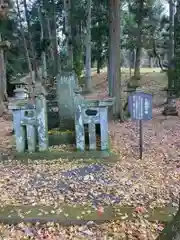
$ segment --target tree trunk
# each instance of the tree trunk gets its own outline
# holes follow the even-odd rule
[[[6,96],[7,95],[6,90],[6,73],[5,64],[4,57],[4,53],[3,49],[0,49],[0,118],[4,112],[5,108],[4,101],[4,96]],[[2,40],[2,36],[0,32],[0,43]]]
[[[55,75],[59,72],[60,68],[58,49],[58,45],[57,32],[56,15],[56,6],[54,0],[52,0],[52,20],[53,24],[52,37],[53,43],[54,57],[55,63],[54,61],[55,69]]]
[[[168,64],[169,68],[170,68],[172,64],[171,64],[174,54],[174,40],[173,42],[174,36],[174,11],[173,0],[169,0],[169,19],[170,17],[169,22],[169,40],[168,57]],[[168,89],[172,89],[174,87],[174,83],[173,74],[172,76],[171,71],[168,71]]]
[[[97,74],[101,74],[100,73],[101,66],[100,59],[97,59]]]
[[[1,90],[3,99],[4,101],[4,97],[7,96],[7,86],[6,71],[5,60],[4,55],[4,51],[2,47],[0,50],[0,57],[1,73],[1,79],[2,83],[1,86]],[[2,39],[2,35],[0,32],[0,42],[4,41]]]
[[[23,28],[22,24],[22,20],[21,15],[20,8],[18,0],[16,0],[17,13],[19,21],[20,27],[20,31],[22,36],[23,42],[25,53],[27,63],[30,75],[30,79],[32,79],[28,82],[27,82],[29,90],[29,91],[33,96],[33,91],[32,84],[35,83],[35,78],[32,67],[32,63],[31,63],[29,51],[27,46],[27,42],[25,37]]]
[[[27,1],[25,0],[23,0],[24,8],[25,12],[25,16],[28,29],[29,42],[30,50],[32,55],[32,59],[33,71],[34,69],[35,77],[31,80],[34,81],[35,79],[35,82],[38,77],[38,72],[36,58],[33,44],[32,39],[31,31],[30,26],[30,19],[27,6]]]
[[[47,78],[47,67],[46,54],[45,49],[42,49],[41,57],[42,63],[42,82],[46,82]],[[44,40],[44,29],[43,25],[44,19],[42,13],[42,3],[40,3],[38,11],[39,16],[39,20],[41,29],[41,45],[43,44]]]
[[[48,36],[50,43],[50,57],[53,64],[54,64],[54,56],[52,44],[52,37],[50,23],[49,15],[48,17],[46,13],[46,18],[47,26]]]
[[[86,43],[85,41],[86,47],[86,54],[85,65],[86,69],[85,78],[85,89],[87,92],[91,92],[92,90],[91,72],[91,8],[92,0],[87,0],[87,8],[88,14],[87,14],[86,31]]]
[[[136,52],[135,64],[134,75],[134,79],[139,80],[140,80],[140,70],[141,56],[141,48],[140,43],[137,43]],[[139,36],[138,38],[140,42],[140,34],[138,34]]]
[[[178,115],[177,109],[176,108],[176,104],[174,104],[175,100],[175,90],[174,85],[175,81],[174,76],[175,78],[174,70],[172,67],[172,63],[174,52],[174,40],[173,42],[174,36],[174,6],[173,0],[170,0],[169,3],[169,25],[169,35],[168,60],[168,89],[169,91],[167,93],[167,104],[166,104],[162,113],[167,116],[168,115]]]
[[[101,71],[103,61],[102,57],[103,51],[102,46],[102,42],[100,39],[97,44],[97,73],[100,74],[100,69]]]
[[[47,36],[50,44],[48,48],[49,52],[48,50],[48,60],[50,67],[51,65],[50,71],[50,75],[54,77],[56,76],[56,65],[54,55],[52,34],[51,21],[49,21],[53,18],[52,15],[52,11],[50,11],[48,10],[52,8],[51,7],[49,3],[50,2],[44,1],[43,2],[43,7],[45,11],[44,12],[45,22],[44,29],[46,26],[47,32]],[[53,82],[52,83],[53,85]]]
[[[64,0],[64,10],[65,14],[64,18],[65,22],[65,29],[66,43],[67,59],[68,57],[67,62],[67,68],[70,70],[74,69],[73,68],[73,54],[72,43],[72,39],[71,22],[71,0]]]
[[[113,115],[120,117],[121,120],[123,120],[123,110],[121,96],[121,78],[120,57],[120,49],[121,51],[120,44],[120,1],[118,0],[109,0],[109,50],[108,69],[108,73],[109,91],[109,95],[115,97],[116,99],[115,104],[113,108]]]
[[[128,55],[129,59],[129,76],[131,79],[132,71],[132,50],[129,50],[129,55],[128,53],[129,57]]]
[[[176,91],[177,96],[179,96],[180,90],[180,0],[178,0],[177,3],[176,7],[176,11],[174,25],[174,46],[175,62],[175,81],[174,83]]]
[[[2,46],[0,49],[0,118],[4,112],[5,109],[4,100],[7,99],[7,87],[6,70],[6,66],[5,64],[4,51]],[[0,32],[0,44],[2,41],[2,32]],[[3,21],[3,16],[0,16],[1,18],[1,23],[0,23],[2,27]],[[4,2],[3,0],[0,1],[1,6],[3,6]]]
[[[148,64],[149,68],[152,68],[152,57],[150,56],[148,56]]]
[[[143,15],[143,8],[144,0],[140,0],[139,3],[139,7],[138,9],[139,13],[137,17],[138,18],[137,21],[138,26],[137,30],[136,47],[136,55],[135,64],[134,75],[134,79],[139,80],[140,80],[140,66],[141,60],[142,44],[142,32],[143,18],[142,13]]]

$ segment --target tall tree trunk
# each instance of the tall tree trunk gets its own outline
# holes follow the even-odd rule
[[[54,72],[55,74],[55,65],[54,67],[55,62],[53,49],[52,42],[52,36],[50,24],[50,20],[48,15],[46,13],[45,17],[46,16],[47,29],[49,41],[50,41],[50,48],[49,46],[50,52],[50,58],[53,65]]]
[[[74,69],[73,68],[73,53],[72,38],[71,21],[72,21],[71,18],[71,0],[64,0],[64,14],[65,12],[64,16],[65,28],[66,44],[67,58],[67,68],[70,70]]]
[[[7,86],[6,69],[4,54],[4,51],[3,46],[1,46],[0,51],[0,118],[4,112],[5,109],[4,100],[7,100]],[[1,44],[3,40],[2,37],[2,26],[4,19],[2,18],[4,18],[2,6],[4,6],[4,1],[2,0],[0,0],[1,11],[2,15],[0,16],[1,18],[0,27],[0,42]]]
[[[46,54],[45,49],[42,49],[41,57],[42,63],[42,80],[44,83],[47,79],[47,69]],[[44,42],[44,29],[43,25],[44,19],[42,13],[42,4],[41,2],[38,9],[39,19],[41,30],[41,46]]]
[[[88,13],[87,15],[86,32],[86,57],[85,64],[86,68],[85,81],[85,88],[87,92],[91,92],[92,90],[91,72],[91,10],[92,0],[87,0],[87,9]]]
[[[100,74],[100,71],[102,67],[102,51],[103,53],[102,46],[102,42],[100,38],[97,43],[97,73]]]
[[[52,0],[52,21],[53,25],[52,36],[53,44],[54,56],[55,64],[54,62],[55,66],[55,76],[59,71],[59,67],[60,69],[59,63],[60,65],[59,61],[58,46],[57,31],[56,15],[56,7],[55,2],[56,1]]]
[[[149,54],[148,59],[148,67],[151,68],[152,68],[152,58]]]
[[[132,51],[130,48],[129,52],[128,56],[129,54],[129,76],[131,79],[132,71]]]
[[[169,22],[170,22],[169,31],[169,38],[168,57],[168,90],[172,90],[167,92],[167,103],[164,108],[163,115],[178,115],[177,108],[176,110],[175,98],[176,88],[174,88],[175,86],[175,74],[174,69],[172,69],[173,52],[174,42],[173,40],[174,36],[174,5],[173,0],[170,0],[169,3],[169,13],[170,17]],[[179,39],[180,41],[180,38]]]
[[[7,84],[6,71],[5,58],[4,54],[4,50],[1,46],[0,51],[0,56],[1,72],[1,79],[2,83],[1,84],[2,98],[3,100],[7,99]],[[0,42],[4,41],[3,40],[2,38],[2,34],[0,31]],[[4,4],[4,0],[1,0],[0,3],[2,7]],[[3,23],[3,19],[1,19],[1,27]]]
[[[180,94],[180,0],[178,0],[177,3],[176,7],[176,11],[174,25],[174,46],[175,62],[175,83],[174,83],[176,91],[177,96],[179,96]]]
[[[98,57],[97,62],[97,74],[100,74],[101,66],[101,61],[100,57]]]
[[[137,23],[138,27],[137,30],[136,47],[136,57],[135,61],[134,78],[135,80],[139,80],[140,78],[140,66],[141,60],[142,44],[142,32],[143,18],[142,13],[143,15],[144,1],[145,0],[139,0],[139,5],[138,12],[139,12],[137,16],[138,20],[137,18]]]
[[[1,47],[0,52],[0,118],[4,112],[5,108],[4,101],[4,97],[7,96],[6,89],[6,71],[5,64],[4,55],[4,51]],[[2,35],[0,32],[0,42],[2,42]]]
[[[32,65],[29,52],[27,45],[27,43],[24,32],[22,24],[21,12],[20,11],[19,1],[17,0],[16,0],[17,14],[19,21],[20,27],[20,31],[22,36],[23,42],[25,53],[27,63],[30,75],[30,80],[31,81],[27,82],[29,90],[29,93],[30,91],[33,95],[33,91],[32,84],[35,83],[35,77],[33,72]]]
[[[25,16],[28,29],[29,43],[30,49],[32,56],[32,62],[33,68],[35,75],[35,79],[32,79],[36,81],[38,78],[38,68],[37,64],[36,59],[34,48],[32,40],[31,30],[30,23],[30,19],[27,6],[27,1],[25,0],[23,0],[24,8],[25,12]]]
[[[56,63],[54,54],[54,50],[52,34],[51,19],[53,18],[52,16],[53,12],[48,9],[51,9],[51,7],[48,1],[46,0],[41,0],[43,1],[43,5],[44,13],[45,23],[44,28],[46,27],[47,32],[47,36],[49,40],[50,46],[49,44],[48,51],[48,60],[49,64],[51,67],[50,75],[54,77],[56,76]]]
[[[116,99],[115,104],[113,110],[113,114],[116,116],[120,117],[121,120],[123,120],[123,110],[121,96],[121,78],[120,57],[120,49],[121,51],[120,44],[120,1],[118,0],[109,0],[109,46],[108,73],[109,91],[109,95],[115,97]]]
[[[174,8],[173,4],[174,6],[173,0],[169,0],[169,40],[168,57],[168,67],[169,65],[168,72],[168,89],[172,89],[174,86],[174,82],[173,75],[170,73],[172,72],[170,68],[171,67],[171,63],[174,55]]]
[[[4,99],[7,95],[7,85],[6,72],[6,68],[5,61],[4,52],[3,48],[0,48],[0,64],[1,68],[0,73],[1,71],[1,82],[2,80],[1,88],[1,92],[3,99],[4,101]],[[0,42],[2,42],[3,41],[1,32],[0,34]]]

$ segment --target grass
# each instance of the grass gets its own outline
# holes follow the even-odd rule
[[[115,162],[117,161],[117,157],[116,154],[110,152],[104,151],[87,151],[83,152],[77,151],[70,152],[52,151],[53,152],[47,151],[43,151],[45,152],[26,153],[15,153],[13,159],[22,161],[27,162],[30,160],[46,160],[47,158],[47,161],[56,159],[60,160],[61,159],[68,159],[68,161],[83,159],[83,161],[91,162],[92,160],[95,162],[99,161],[106,162]]]
[[[12,224],[16,224],[22,222],[29,222],[34,223],[38,222],[42,223],[53,222],[58,222],[62,224],[82,224],[88,221],[93,221],[97,222],[101,221],[122,220],[126,219],[131,220],[138,218],[134,211],[134,208],[130,207],[124,207],[116,205],[117,206],[108,206],[104,207],[102,214],[99,214],[96,208],[89,205],[80,205],[76,204],[72,205],[64,204],[63,205],[54,207],[55,206],[37,206],[21,205],[17,206],[13,205],[4,207],[0,207],[0,221],[4,223]],[[150,221],[154,221],[169,222],[172,218],[175,213],[176,213],[176,209],[172,208],[158,208],[154,210],[149,209],[148,214],[142,214],[143,217]]]

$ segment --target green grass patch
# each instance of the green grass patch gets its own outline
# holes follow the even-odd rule
[[[34,223],[38,222],[42,223],[51,222],[58,222],[63,224],[67,223],[71,224],[74,223],[76,224],[88,221],[102,221],[123,220],[127,219],[132,220],[138,217],[134,212],[134,208],[130,207],[124,207],[116,205],[117,206],[110,206],[104,207],[102,214],[98,213],[97,209],[89,205],[73,205],[63,204],[55,207],[51,206],[30,206],[26,205],[18,206],[8,206],[0,208],[0,222],[11,224],[10,223],[16,224],[22,222],[30,222]],[[175,213],[176,213],[176,209],[172,208],[159,208],[152,210],[151,208],[146,215],[144,213],[143,217],[150,221],[169,222],[172,218]]]
[[[53,152],[47,151],[43,151],[45,152],[25,153],[14,153],[13,158],[15,160],[19,160],[25,163],[29,163],[34,160],[41,160],[46,161],[55,160],[59,161],[61,160],[65,162],[66,161],[73,161],[91,163],[113,163],[117,162],[117,155],[113,153],[105,151],[86,151],[82,152],[78,151],[71,152],[51,151]]]

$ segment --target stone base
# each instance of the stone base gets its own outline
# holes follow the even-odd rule
[[[165,116],[178,116],[178,111],[177,113],[176,107],[168,106],[166,106],[163,111],[162,114]]]

